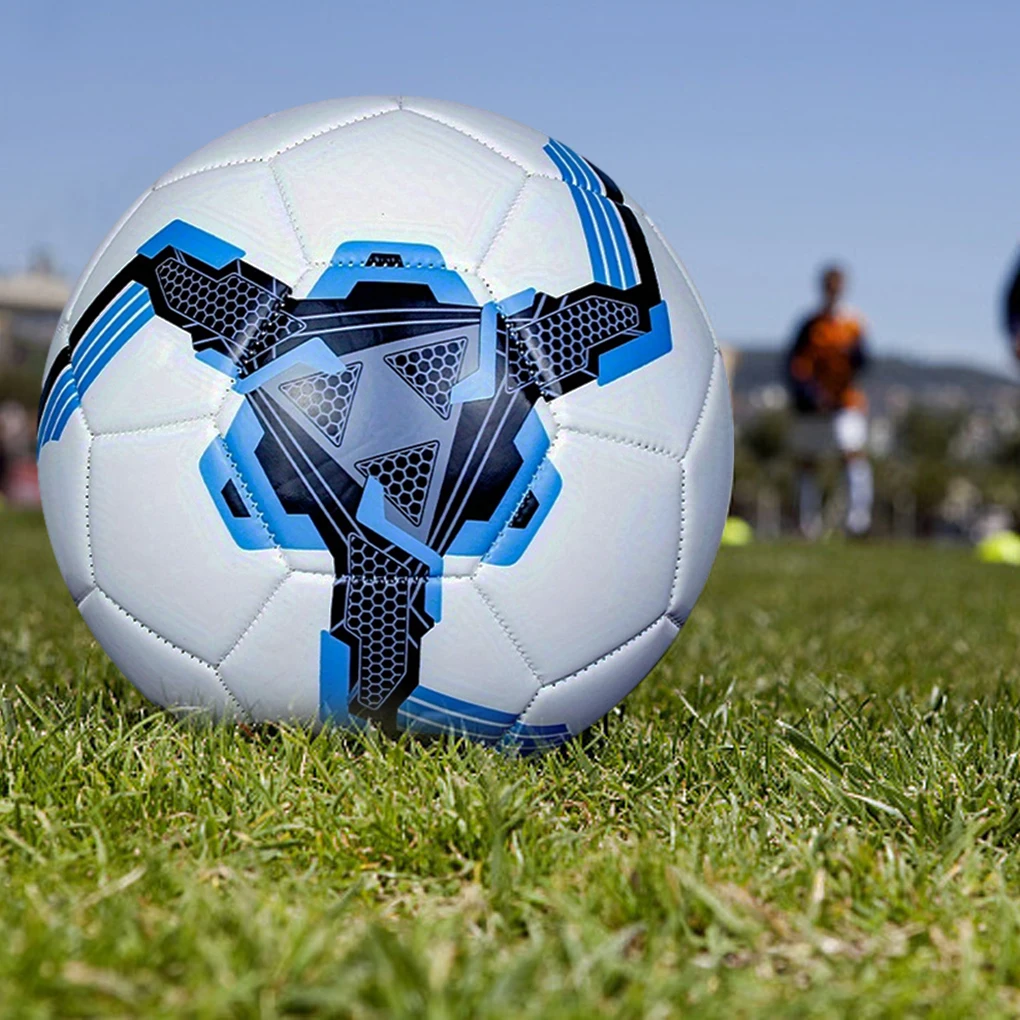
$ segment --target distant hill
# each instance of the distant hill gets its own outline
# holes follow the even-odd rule
[[[887,413],[907,401],[932,406],[991,410],[1020,403],[1020,382],[995,372],[967,366],[935,364],[892,357],[876,357],[860,380],[874,413]],[[732,382],[738,404],[746,404],[762,394],[768,387],[783,383],[783,353],[778,350],[736,348],[739,358]]]

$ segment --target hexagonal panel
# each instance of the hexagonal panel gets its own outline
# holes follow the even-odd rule
[[[215,662],[224,656],[287,572],[286,563],[277,549],[240,549],[220,515],[201,473],[202,456],[218,434],[211,421],[152,431],[95,438],[91,455],[90,522],[97,585],[141,622],[176,645],[205,660]]]
[[[300,229],[310,261],[328,263],[341,243],[348,241],[387,241],[433,245],[451,267],[475,264],[490,242],[524,180],[524,173],[510,162],[462,134],[419,116],[398,112],[358,122],[312,140],[273,161]]]
[[[531,288],[556,297],[592,282],[592,267],[577,209],[567,186],[561,182],[543,177],[529,179],[479,268],[479,273],[491,286],[498,301]]]
[[[299,143],[304,139],[338,127],[353,120],[396,109],[398,105],[396,98],[364,96],[326,100],[271,114],[246,124],[202,147],[180,162],[157,181],[155,186],[160,187],[178,178],[235,161],[268,157],[279,150]]]
[[[550,165],[543,148],[549,139],[545,134],[505,117],[472,107],[449,101],[416,97],[403,97],[401,101],[404,109],[434,119],[477,139],[520,164],[529,172],[549,173]]]
[[[674,459],[630,445],[561,432],[548,456],[562,478],[562,488],[546,519],[518,561],[506,567],[483,563],[474,581],[530,659],[543,682],[552,681],[582,668],[630,639],[664,612],[672,586],[681,526],[680,466]]]

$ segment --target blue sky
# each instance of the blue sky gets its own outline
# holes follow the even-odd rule
[[[35,246],[45,245],[68,275],[75,275],[123,208],[159,174],[204,142],[264,113],[327,97],[381,92],[438,96],[494,110],[562,138],[614,175],[658,221],[687,264],[723,341],[762,342],[783,338],[813,297],[815,267],[837,257],[852,267],[852,301],[868,318],[876,350],[1011,369],[998,324],[1000,293],[1020,235],[1020,4],[1013,2],[642,2],[384,2],[121,3],[23,2],[6,7],[0,79],[0,268],[17,269]]]

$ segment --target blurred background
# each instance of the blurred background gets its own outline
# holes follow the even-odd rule
[[[738,432],[734,511],[767,538],[798,526],[798,470],[786,354],[799,324],[817,303],[817,269],[834,259],[848,270],[848,300],[860,313],[871,359],[857,382],[869,402],[866,452],[874,469],[873,535],[975,541],[1020,520],[1020,391],[1002,308],[1018,248],[1016,110],[1020,8],[1016,3],[628,3],[487,4],[201,3],[179,0],[170,19],[157,7],[116,2],[74,6],[43,2],[6,8],[0,97],[0,487],[8,504],[37,502],[33,452],[35,407],[46,347],[74,279],[119,214],[152,180],[202,143],[268,112],[332,96],[379,92],[433,95],[491,109],[560,137],[609,171],[651,213],[688,265],[728,355]],[[816,465],[826,531],[840,529],[843,467],[835,449]]]

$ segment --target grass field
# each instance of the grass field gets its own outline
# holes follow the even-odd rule
[[[54,1015],[555,1017],[622,1016],[1006,1016],[1020,1011],[1020,570],[977,565],[963,551],[921,547],[773,545],[723,551],[696,615],[666,660],[587,747],[536,760],[509,760],[472,746],[186,727],[145,705],[94,644],[62,587],[38,517],[0,516],[0,1014],[21,1017]]]

